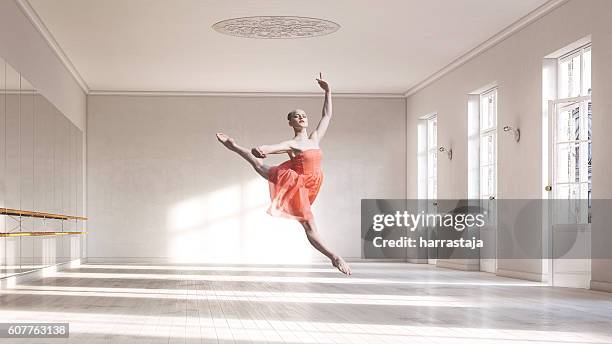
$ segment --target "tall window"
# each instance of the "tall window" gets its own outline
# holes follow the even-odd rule
[[[480,130],[480,154],[479,195],[481,199],[494,199],[497,195],[497,87],[480,95],[480,119],[479,124]]]
[[[417,157],[418,167],[418,198],[425,199],[433,200],[437,198],[437,116],[434,114],[420,118],[418,125],[418,153]]]
[[[427,119],[427,186],[427,199],[437,199],[437,155],[438,151],[437,142],[437,116],[433,115]]]
[[[558,98],[555,102],[555,110],[553,122],[553,190],[555,199],[582,199],[587,200],[590,208],[592,186],[591,182],[592,172],[591,155],[592,137],[591,78],[591,48],[590,44],[566,54],[558,59]]]

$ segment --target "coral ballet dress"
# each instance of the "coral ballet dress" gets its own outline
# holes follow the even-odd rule
[[[271,200],[271,204],[267,211],[269,215],[293,219],[300,221],[311,219],[313,215],[310,208],[318,193],[323,181],[323,174],[321,169],[322,151],[319,149],[309,149],[303,151],[281,164],[270,168],[268,178]]]

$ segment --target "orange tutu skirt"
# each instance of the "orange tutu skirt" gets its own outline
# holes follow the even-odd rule
[[[311,206],[317,196],[323,181],[323,174],[319,167],[320,157],[320,150],[316,149],[304,151],[294,158],[270,169],[268,178],[270,193],[271,203],[267,211],[267,213],[273,216],[282,217],[302,221],[311,219],[313,215],[311,211]]]

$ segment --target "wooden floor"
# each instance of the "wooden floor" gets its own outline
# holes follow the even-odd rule
[[[0,322],[70,322],[70,339],[0,339],[0,343],[293,343],[553,343],[612,343],[612,294],[583,290],[546,287],[536,283],[497,277],[490,274],[439,269],[424,265],[384,263],[353,263],[354,275],[347,279],[326,265],[292,266],[205,265],[201,266],[85,265],[52,274],[44,279],[17,285],[14,289],[0,290]]]

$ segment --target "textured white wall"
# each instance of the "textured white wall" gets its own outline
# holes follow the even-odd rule
[[[594,198],[612,198],[612,186],[608,173],[612,167],[612,156],[607,148],[611,146],[612,121],[609,112],[612,107],[611,95],[612,65],[612,28],[607,14],[612,13],[612,1],[598,0],[575,0],[567,3],[502,42],[461,66],[407,99],[407,118],[408,138],[407,147],[408,163],[407,176],[409,197],[417,197],[417,166],[410,161],[416,162],[417,142],[417,121],[419,117],[434,112],[438,113],[438,145],[453,146],[453,160],[439,159],[438,172],[438,198],[466,198],[468,193],[467,130],[467,95],[474,90],[495,82],[499,88],[498,116],[499,128],[509,124],[521,128],[521,141],[517,144],[510,135],[499,132],[498,153],[498,178],[499,198],[511,199],[540,198],[542,193],[542,63],[545,56],[567,45],[588,35],[592,35],[593,54],[592,59],[593,72],[593,178]],[[499,268],[527,273],[539,274],[541,267],[538,261],[501,262]],[[608,261],[593,261],[592,281],[612,282],[612,264]],[[610,238],[610,222],[603,218],[603,214],[594,214],[594,242],[598,242],[596,228],[601,227],[600,235],[606,234]]]
[[[292,137],[293,133],[286,120],[286,114],[294,108],[303,108],[309,115],[312,130],[321,116],[323,95],[315,98],[275,97],[174,97],[88,96],[88,212],[89,216],[88,257],[92,260],[155,260],[185,262],[268,262],[281,263],[310,261],[322,257],[309,247],[300,225],[296,221],[274,218],[264,213],[269,203],[268,184],[246,162],[219,144],[213,134],[222,130],[246,147],[277,142]],[[325,180],[313,210],[322,235],[331,248],[348,257],[360,257],[360,199],[365,198],[404,198],[406,189],[405,126],[405,99],[364,99],[335,97],[334,102],[334,118],[322,143]],[[269,158],[269,163],[279,164],[288,157],[277,155]]]

